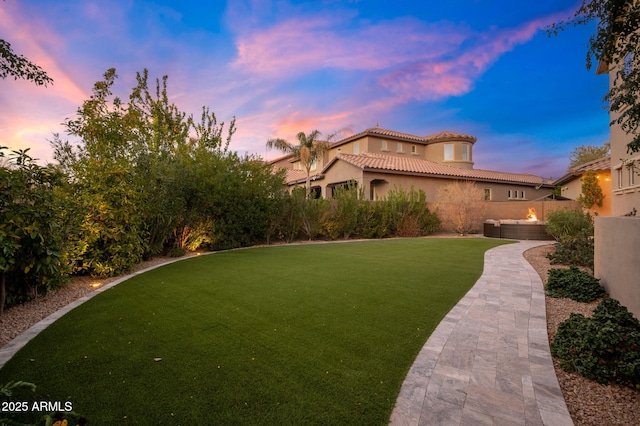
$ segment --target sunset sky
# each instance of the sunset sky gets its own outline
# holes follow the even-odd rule
[[[44,68],[55,84],[44,88],[22,80],[0,79],[0,144],[16,149],[31,147],[31,153],[44,163],[53,161],[48,141],[55,132],[64,136],[64,119],[72,117],[108,68],[115,67],[119,76],[115,91],[126,100],[135,82],[135,72],[147,68],[153,79],[168,75],[169,96],[181,110],[199,117],[202,106],[208,106],[225,124],[235,116],[237,129],[230,149],[271,159],[280,155],[277,151],[266,151],[265,144],[270,137],[283,137],[295,142],[295,133],[317,129],[326,134],[344,128],[356,133],[378,124],[382,128],[423,136],[445,130],[468,133],[478,137],[474,150],[475,168],[526,173],[558,178],[566,171],[570,151],[580,144],[600,145],[608,140],[608,118],[602,99],[607,89],[607,78],[585,68],[586,45],[595,26],[574,27],[550,39],[544,32],[545,27],[572,14],[580,2],[575,0],[499,1],[469,0],[438,1],[368,0],[285,1],[254,0],[204,1],[72,0],[0,0],[0,38],[10,42],[14,50]]]

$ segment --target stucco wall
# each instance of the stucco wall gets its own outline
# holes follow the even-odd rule
[[[557,210],[575,210],[580,208],[579,202],[573,201],[532,201],[528,202],[518,201],[509,201],[507,202],[491,202],[487,203],[487,207],[485,215],[485,219],[526,219],[529,207],[534,209],[538,220],[547,220],[547,216],[549,212]]]
[[[605,288],[610,296],[628,308],[635,317],[640,319],[640,217],[595,217],[595,257],[594,274]]]

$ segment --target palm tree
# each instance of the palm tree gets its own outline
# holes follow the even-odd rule
[[[292,154],[300,159],[300,163],[306,169],[306,196],[310,197],[310,170],[316,159],[322,157],[324,153],[328,151],[330,147],[330,142],[317,140],[321,134],[318,130],[314,130],[308,134],[301,132],[297,134],[299,145],[294,145],[284,139],[278,138],[268,140],[266,145],[268,149],[275,148],[285,153]]]

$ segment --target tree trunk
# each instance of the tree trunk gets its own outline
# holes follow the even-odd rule
[[[306,198],[309,199],[310,197],[310,168],[307,168],[306,171],[306,182],[305,186],[306,192]]]

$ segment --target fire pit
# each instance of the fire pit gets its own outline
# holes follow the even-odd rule
[[[484,224],[484,236],[487,237],[522,240],[551,240],[555,239],[546,232],[546,222],[537,220],[535,210],[530,208],[529,213],[526,220],[514,220],[510,219],[494,220],[487,220]]]

